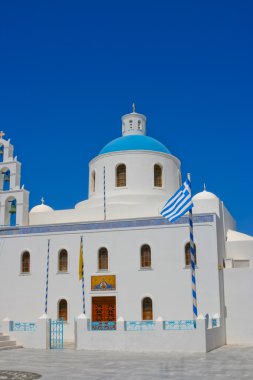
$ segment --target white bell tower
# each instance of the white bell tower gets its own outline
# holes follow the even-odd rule
[[[17,157],[13,157],[13,146],[10,141],[3,138],[5,134],[2,130],[0,133],[0,228],[11,226],[21,226],[28,225],[29,194],[29,192],[22,187],[20,189],[21,169],[21,163],[17,161]]]

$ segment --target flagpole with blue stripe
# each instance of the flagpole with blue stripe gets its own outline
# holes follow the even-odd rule
[[[182,216],[189,212],[189,219],[190,241],[191,265],[191,276],[192,292],[193,314],[194,325],[196,326],[196,319],[198,314],[197,309],[196,279],[195,274],[195,262],[196,264],[195,249],[193,231],[193,223],[192,208],[193,206],[191,190],[191,179],[189,173],[186,180],[170,199],[166,202],[161,211],[160,214],[171,223],[175,222]]]
[[[190,239],[190,247],[191,267],[192,287],[192,293],[193,313],[193,320],[196,321],[198,315],[197,306],[197,299],[196,286],[195,265],[196,261],[194,240],[193,229],[193,222],[192,207],[189,211],[189,219]],[[189,172],[187,176],[189,183],[189,187],[190,193],[191,195],[191,177]]]
[[[47,314],[48,306],[48,291],[49,275],[49,261],[50,245],[50,239],[48,239],[48,247],[47,258],[46,275],[46,284],[45,301],[45,314]]]

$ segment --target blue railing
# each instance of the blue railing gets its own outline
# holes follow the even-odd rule
[[[155,324],[155,322],[151,321],[125,321],[124,323],[124,327],[125,331],[150,331],[154,330]]]
[[[32,322],[18,322],[10,321],[9,324],[9,330],[12,331],[23,331],[34,332],[36,329],[36,323]]]
[[[178,320],[176,321],[164,321],[163,324],[163,329],[166,330],[192,330],[196,328],[196,321],[192,320]]]
[[[101,322],[90,322],[89,327],[88,325],[89,330],[96,331],[107,331],[116,330],[116,321],[103,321]]]

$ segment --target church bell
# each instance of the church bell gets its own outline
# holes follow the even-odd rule
[[[4,181],[6,182],[10,182],[10,176],[8,174],[4,174]]]
[[[11,206],[9,212],[11,214],[17,213],[16,212],[16,205],[13,201],[11,204]]]

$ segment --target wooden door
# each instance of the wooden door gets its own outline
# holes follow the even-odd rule
[[[116,321],[116,299],[115,295],[110,297],[93,297],[92,300],[92,321],[95,322],[101,322]]]

